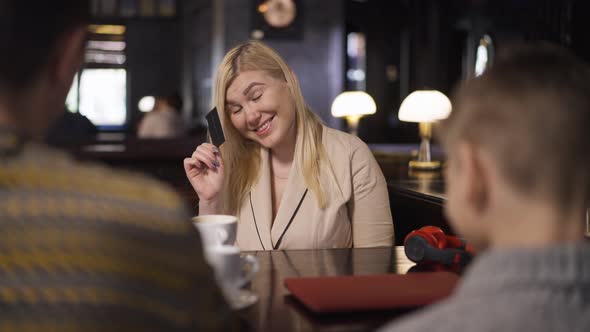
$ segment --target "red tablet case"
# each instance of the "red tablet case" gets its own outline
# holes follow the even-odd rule
[[[286,278],[284,282],[286,287],[297,299],[314,312],[341,312],[379,310],[416,307],[430,304],[449,296],[452,292],[459,278],[456,274],[448,272],[423,272],[400,275],[393,274],[379,275],[345,276],[323,277]]]

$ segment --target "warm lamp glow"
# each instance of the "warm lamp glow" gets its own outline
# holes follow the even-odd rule
[[[376,111],[376,105],[372,97],[364,91],[350,91],[348,92],[344,92],[337,96],[333,102],[331,108],[331,112],[334,117],[346,117],[350,130],[351,135],[357,135],[357,128],[360,118],[365,115],[374,114]]]
[[[363,115],[374,114],[376,111],[376,105],[372,97],[364,91],[351,91],[349,92],[344,92],[337,96],[331,106],[331,112],[334,117],[341,117],[355,115]]]
[[[155,105],[155,97],[151,96],[145,96],[140,99],[140,100],[138,104],[138,107],[141,112],[147,112],[152,111]]]
[[[433,122],[447,118],[451,112],[452,106],[450,100],[441,92],[434,90],[420,90],[412,93],[405,98],[400,107],[398,116],[401,121],[410,122],[419,122],[419,131],[421,139],[421,143],[418,156],[418,160],[413,160],[409,162],[410,169],[429,170],[435,170],[440,168],[440,162],[431,160],[430,144],[430,140],[432,136],[432,128]]]
[[[124,35],[126,31],[126,26],[122,25],[89,25],[88,27],[88,31],[95,34],[105,34],[120,35]]]
[[[268,10],[268,6],[264,3],[258,6],[258,10],[260,13],[264,13]]]
[[[399,120],[407,122],[434,122],[448,117],[452,108],[450,100],[441,92],[434,90],[418,90],[407,96],[402,103],[398,114]]]

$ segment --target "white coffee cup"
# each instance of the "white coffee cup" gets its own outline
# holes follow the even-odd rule
[[[201,236],[204,248],[222,245],[232,245],[236,242],[237,222],[237,217],[229,215],[203,215],[192,218],[193,223],[197,228]]]
[[[251,255],[241,255],[239,247],[231,245],[221,245],[217,246],[209,247],[205,251],[205,257],[213,269],[217,280],[220,286],[227,294],[239,289],[251,281],[253,277],[259,269],[259,265],[257,259]]]

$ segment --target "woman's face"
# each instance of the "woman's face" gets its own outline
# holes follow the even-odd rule
[[[291,148],[295,144],[296,130],[296,108],[287,83],[279,79],[275,79],[262,70],[241,72],[227,89],[226,98],[226,111],[229,115],[232,123],[242,136],[259,144],[269,149],[284,148]]]

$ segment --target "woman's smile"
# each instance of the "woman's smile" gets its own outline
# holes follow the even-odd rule
[[[270,132],[272,124],[272,120],[274,119],[275,115],[274,115],[268,119],[261,124],[260,126],[255,129],[254,130],[259,137],[262,137],[268,135]]]

